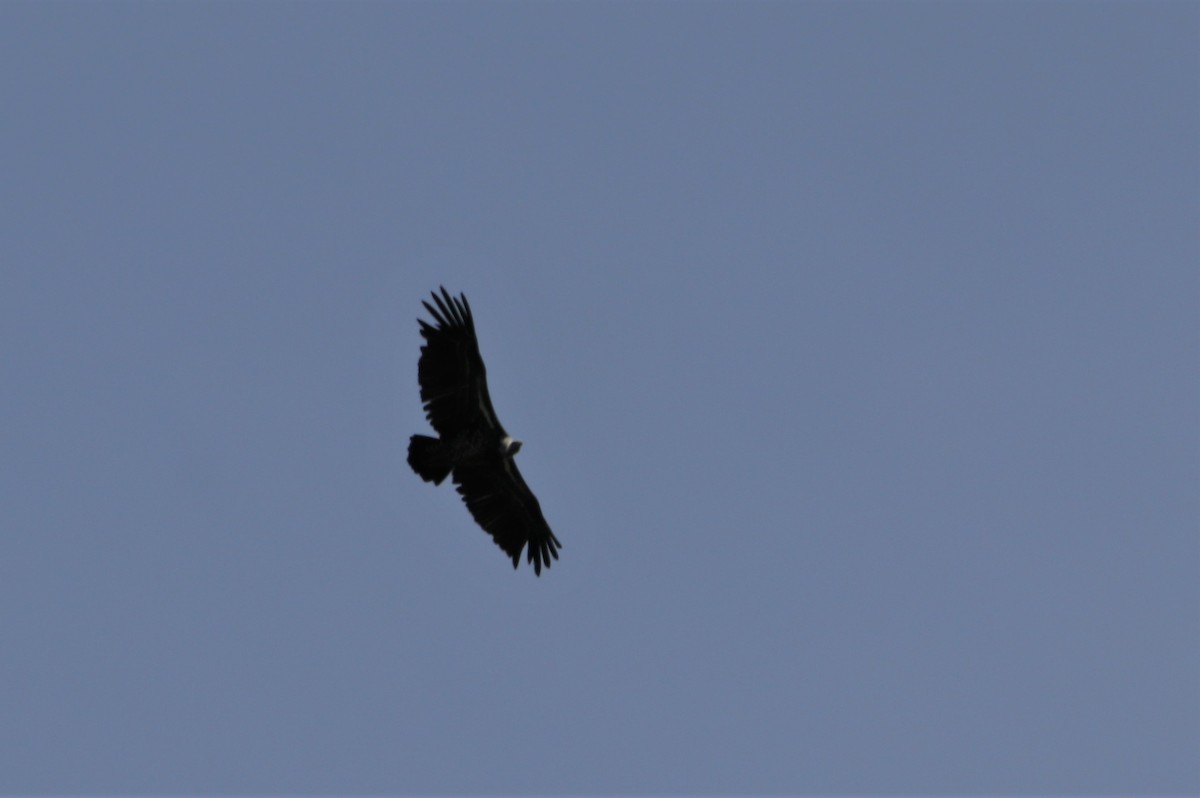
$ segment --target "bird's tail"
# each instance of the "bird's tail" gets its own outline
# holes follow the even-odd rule
[[[441,484],[450,473],[452,466],[446,448],[440,439],[422,435],[411,435],[407,461],[413,469],[423,480],[436,484]]]

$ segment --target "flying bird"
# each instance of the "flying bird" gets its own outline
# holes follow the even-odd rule
[[[497,418],[488,393],[485,367],[480,354],[471,310],[464,293],[455,298],[442,287],[440,296],[435,291],[432,296],[435,306],[422,302],[436,324],[418,318],[421,335],[425,340],[418,363],[418,378],[425,415],[439,437],[411,435],[407,462],[423,480],[439,486],[449,475],[474,519],[512,560],[516,569],[524,546],[537,575],[556,558],[561,545],[544,518],[538,501],[523,479],[513,459],[523,443],[509,436]]]

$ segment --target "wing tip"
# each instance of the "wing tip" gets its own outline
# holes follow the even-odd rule
[[[436,307],[431,306],[428,301],[422,300],[422,304],[440,325],[445,327],[458,326],[473,329],[473,318],[469,304],[464,293],[460,293],[456,298],[444,286],[440,284],[439,291],[430,292]]]
[[[527,546],[527,562],[531,563],[535,571],[535,575],[540,576],[543,567],[549,570],[553,562],[559,559],[558,550],[562,544],[551,531],[548,539],[536,544],[531,541]]]

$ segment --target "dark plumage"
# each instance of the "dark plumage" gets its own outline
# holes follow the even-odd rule
[[[426,416],[439,437],[412,435],[408,453],[408,463],[423,480],[439,484],[451,475],[467,508],[477,522],[518,567],[522,547],[528,547],[527,561],[531,562],[537,575],[557,557],[560,544],[544,519],[538,501],[524,481],[513,459],[522,444],[507,434],[496,417],[487,389],[485,368],[479,351],[471,310],[464,295],[452,297],[443,286],[440,295],[433,293],[435,306],[422,302],[437,326],[419,318],[420,332],[425,341],[418,364],[418,379]]]

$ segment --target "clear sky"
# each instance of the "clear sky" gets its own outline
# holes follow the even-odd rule
[[[1198,3],[5,3],[0,15],[0,793],[942,794],[1197,793],[1200,775],[1200,8]],[[548,574],[513,568],[447,488],[423,484],[404,463],[408,435],[426,431],[416,384],[419,302],[440,284],[471,299],[499,417],[526,444],[517,459],[564,548]]]

